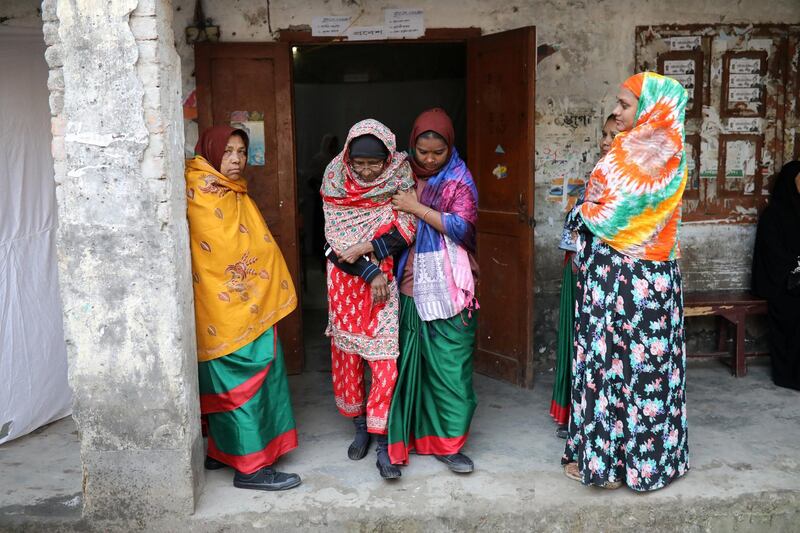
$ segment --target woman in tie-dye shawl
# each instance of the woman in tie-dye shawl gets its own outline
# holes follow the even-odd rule
[[[599,161],[590,177],[585,202],[571,212],[570,227],[579,235],[575,355],[573,366],[572,413],[563,463],[566,475],[585,484],[614,489],[624,483],[636,491],[651,491],[665,486],[689,470],[685,391],[685,353],[681,275],[677,264],[681,201],[687,175],[684,147],[684,118],[687,94],[676,80],[651,73],[634,75],[622,84],[614,113],[620,134],[614,139],[610,152]]]

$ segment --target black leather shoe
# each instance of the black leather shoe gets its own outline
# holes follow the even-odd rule
[[[355,427],[355,436],[353,441],[348,448],[348,457],[352,460],[359,460],[364,458],[368,451],[371,439],[367,429],[366,416],[359,416],[352,419]]]
[[[474,469],[474,465],[471,459],[462,453],[458,453],[450,455],[435,455],[436,459],[446,464],[447,467],[452,471],[458,473],[471,473]]]
[[[264,467],[252,474],[243,474],[237,471],[234,476],[233,485],[238,488],[269,491],[276,491],[287,490],[301,485],[301,478],[296,474],[279,472],[269,467]]]
[[[208,456],[206,456],[204,464],[205,469],[210,470],[216,470],[224,468],[229,466]]]
[[[567,439],[569,434],[567,425],[562,425],[564,426],[559,426],[556,430],[555,435],[559,438],[563,439]]]
[[[377,435],[377,458],[376,465],[382,478],[387,479],[396,479],[401,477],[401,471],[399,467],[392,464],[388,454],[388,439],[386,435]]]

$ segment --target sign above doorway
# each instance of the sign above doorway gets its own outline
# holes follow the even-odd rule
[[[423,37],[426,31],[423,9],[384,9],[384,24],[372,26],[353,26],[354,20],[349,16],[319,16],[312,19],[311,31],[312,37],[346,37],[348,41],[378,40],[391,39],[417,39]]]

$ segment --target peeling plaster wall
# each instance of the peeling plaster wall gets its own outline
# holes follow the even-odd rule
[[[59,214],[58,255],[71,386],[75,393],[74,417],[80,432],[84,482],[84,513],[95,518],[142,521],[164,512],[191,513],[202,481],[202,440],[200,436],[196,354],[183,169],[183,130],[180,109],[180,60],[172,44],[172,6],[165,0],[46,0],[43,5],[43,29],[47,50],[56,188]]]
[[[800,21],[800,3],[795,0],[772,0],[764,2],[713,0],[678,0],[667,3],[653,0],[589,1],[576,0],[515,2],[466,0],[418,1],[319,0],[299,3],[286,0],[273,0],[268,7],[262,0],[241,0],[236,3],[204,1],[205,15],[220,27],[221,41],[274,41],[279,29],[308,28],[314,15],[350,15],[357,19],[356,25],[381,24],[384,7],[423,7],[427,27],[480,27],[485,34],[531,25],[536,25],[539,45],[549,45],[549,56],[541,58],[537,71],[536,156],[536,280],[536,325],[537,359],[540,366],[549,365],[554,358],[559,294],[563,254],[557,248],[563,216],[563,205],[547,200],[552,182],[562,176],[583,178],[590,171],[599,153],[596,144],[603,119],[611,110],[618,83],[634,71],[634,34],[636,25],[707,23],[780,23]],[[686,288],[743,289],[749,285],[750,260],[755,226],[698,224],[687,224],[682,228],[683,270]],[[174,0],[174,27],[177,48],[182,59],[184,98],[194,89],[193,68],[193,47],[185,43],[184,30],[192,22],[195,0]],[[187,150],[191,150],[197,135],[195,123],[187,121]],[[709,323],[701,320],[689,324],[690,332],[702,336]]]

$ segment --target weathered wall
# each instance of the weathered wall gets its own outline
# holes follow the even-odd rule
[[[634,62],[634,34],[636,25],[732,22],[800,22],[800,3],[795,0],[772,0],[761,2],[718,0],[678,0],[671,2],[632,0],[608,1],[565,0],[517,2],[474,0],[408,1],[320,0],[307,2],[244,0],[234,3],[204,1],[205,15],[220,27],[222,41],[268,41],[276,39],[278,29],[308,26],[315,15],[349,15],[357,18],[357,25],[381,24],[384,7],[423,7],[427,27],[479,27],[487,34],[528,25],[536,25],[539,45],[546,44],[556,51],[540,60],[537,73],[536,172],[536,324],[538,360],[545,365],[554,355],[558,295],[563,254],[557,249],[563,215],[562,205],[547,200],[552,181],[562,176],[582,176],[589,172],[598,155],[596,143],[602,119],[611,109],[618,83],[633,72]],[[711,287],[722,289],[744,288],[749,284],[750,257],[754,236],[754,226],[691,224],[683,226],[683,272],[688,289]],[[193,90],[193,48],[186,44],[182,34],[193,18],[195,0],[175,0],[174,31],[183,66],[184,97]],[[186,140],[190,151],[197,133],[193,123],[187,123]]]
[[[84,512],[92,516],[143,520],[161,512],[191,513],[202,477],[195,347],[183,174],[183,132],[180,105],[180,61],[173,46],[171,5],[163,0],[46,0],[43,5],[44,30],[50,74],[53,147],[59,216],[58,254],[71,382],[75,395],[74,417],[80,430],[84,483]]]

